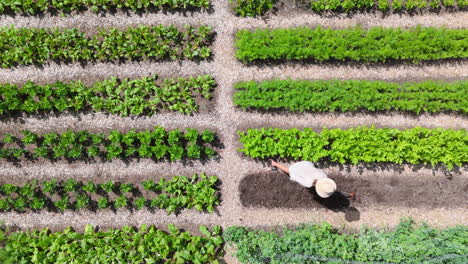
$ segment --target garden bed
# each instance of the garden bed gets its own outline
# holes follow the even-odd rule
[[[265,172],[267,173],[250,174],[243,178],[239,186],[240,197],[242,205],[248,207],[287,208],[327,208],[333,210],[338,210],[348,207],[364,208],[379,207],[392,207],[435,208],[466,208],[468,204],[468,185],[465,177],[455,177],[451,180],[443,177],[412,177],[399,175],[382,177],[377,174],[373,177],[369,176],[363,177],[348,177],[344,174],[332,174],[328,176],[336,182],[340,192],[357,192],[357,198],[353,201],[338,193],[327,199],[319,198],[312,187],[312,191],[290,180],[286,174],[279,172]]]

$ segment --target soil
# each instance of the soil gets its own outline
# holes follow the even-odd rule
[[[332,210],[338,210],[348,207],[356,207],[360,208],[386,206],[393,207],[407,207],[432,209],[437,208],[466,208],[468,204],[468,180],[463,177],[456,177],[450,180],[443,177],[411,177],[394,175],[383,177],[378,175],[365,177],[348,177],[343,174],[333,174],[329,175],[337,184],[339,191],[329,198],[325,199],[319,197],[316,193],[314,188],[309,189],[289,180],[288,176],[280,172],[269,172],[261,174],[251,174],[242,179],[239,188],[242,206],[251,207],[282,208],[321,208],[325,207]],[[356,192],[356,198],[353,202],[345,197],[344,192]]]

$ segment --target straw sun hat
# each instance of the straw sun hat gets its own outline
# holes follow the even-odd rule
[[[332,179],[328,178],[321,178],[323,179],[318,179],[315,185],[316,191],[319,196],[323,198],[327,198],[331,196],[336,190],[336,184]]]

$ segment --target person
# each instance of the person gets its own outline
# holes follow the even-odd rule
[[[315,186],[315,190],[318,195],[322,198],[328,198],[334,194],[337,190],[337,186],[335,182],[326,175],[324,171],[320,169],[315,167],[313,163],[309,161],[301,161],[293,164],[289,168],[271,159],[271,165],[289,175],[291,180],[296,182],[307,188]],[[341,192],[351,199],[354,199],[354,193],[345,193]]]

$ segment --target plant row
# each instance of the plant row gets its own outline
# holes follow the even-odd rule
[[[178,229],[174,225],[168,224],[168,233],[152,226],[143,225],[139,228],[126,227],[107,230],[99,230],[88,224],[83,233],[75,232],[71,227],[59,232],[52,232],[48,229],[28,231],[4,232],[0,230],[0,244],[4,244],[4,264],[11,263],[53,263],[57,264],[74,263],[98,263],[102,264],[121,263],[150,263],[157,264],[168,263],[201,264],[205,263],[220,264],[220,259],[224,254],[223,247],[224,243],[219,226],[214,226],[211,231],[203,225],[198,228],[202,236],[193,235],[189,232]]]
[[[286,60],[299,61],[304,60],[314,62],[335,61],[371,63],[379,63],[397,61],[405,61],[416,63],[423,61],[428,61],[446,59],[468,58],[468,29],[452,29],[428,27],[396,28],[373,27],[367,30],[359,27],[337,30],[318,26],[314,28],[301,27],[281,29],[271,29],[241,30],[237,32],[235,44],[237,48],[236,57],[244,63],[267,61],[276,61],[280,62]]]
[[[76,132],[70,131],[59,133],[54,132],[43,134],[39,134],[23,129],[21,138],[6,133],[0,140],[0,158],[16,160],[22,158],[35,159],[40,157],[51,160],[63,158],[71,160],[83,160],[101,157],[107,160],[135,158],[151,158],[156,160],[167,159],[174,161],[186,158],[196,159],[213,157],[217,152],[211,147],[215,142],[215,133],[209,130],[200,131],[188,128],[184,133],[177,129],[168,131],[161,127],[156,127],[152,130],[137,131],[133,130],[125,133],[115,130],[110,131],[108,135],[101,133],[91,133],[85,130]]]
[[[199,106],[196,101],[197,96],[209,100],[212,96],[212,91],[216,84],[215,80],[209,75],[188,78],[166,79],[158,83],[158,75],[132,80],[127,78],[123,79],[113,78],[95,83],[88,86],[79,81],[73,81],[68,83],[56,82],[51,84],[39,85],[29,81],[19,88],[16,84],[0,84],[0,114],[49,112],[54,111],[62,112],[67,110],[78,111],[92,110],[94,112],[107,112],[124,116],[133,115],[152,115],[162,110],[176,111],[189,114],[197,111]]]
[[[191,177],[175,176],[169,180],[161,179],[157,182],[150,180],[143,181],[138,185],[112,181],[96,184],[92,181],[82,182],[71,179],[64,181],[53,180],[41,182],[34,180],[21,186],[10,184],[0,184],[0,211],[14,211],[22,212],[28,209],[38,211],[47,209],[52,210],[64,211],[68,209],[72,210],[89,209],[104,209],[133,208],[140,210],[146,207],[165,209],[169,214],[185,208],[189,209],[194,208],[199,211],[213,212],[214,208],[220,202],[216,188],[218,178],[214,176],[208,177],[204,174],[199,175],[195,174]],[[117,197],[112,200],[112,196]]]
[[[143,11],[151,9],[188,9],[201,8],[208,9],[211,1],[207,0],[135,0],[131,1],[127,0],[40,0],[23,0],[19,1],[13,0],[4,0],[0,2],[0,14],[14,14],[35,15],[47,12],[58,12],[69,13],[75,11],[90,10],[94,12],[103,12],[109,10],[122,9],[136,11]]]
[[[233,4],[233,9],[236,14],[237,15],[243,17],[251,17],[260,16],[265,14],[273,8],[276,2],[276,0],[231,0],[232,6]]]
[[[172,25],[167,26],[158,25],[156,26],[142,26],[124,29],[111,28],[107,29],[100,29],[98,33],[88,36],[83,32],[75,28],[71,29],[17,28],[13,27],[0,27],[0,60],[2,68],[7,68],[18,65],[43,64],[50,60],[60,62],[114,61],[125,60],[137,61],[152,60],[205,59],[211,56],[210,46],[213,38],[213,33],[210,27],[206,26],[195,27],[186,25],[184,29],[179,29]]]
[[[330,112],[371,111],[404,111],[419,114],[423,112],[431,112],[456,111],[464,114],[468,113],[468,81],[462,81],[450,83],[439,81],[428,81],[413,83],[395,83],[379,81],[353,80],[340,81],[336,80],[315,81],[301,80],[268,80],[260,82],[250,81],[235,84],[234,104],[244,109],[258,109],[267,110],[274,109],[298,112],[310,111],[319,112]]]
[[[403,220],[394,230],[386,232],[368,228],[361,229],[359,233],[353,234],[341,232],[325,222],[319,225],[305,224],[295,228],[285,229],[281,232],[270,232],[242,227],[230,227],[225,230],[223,236],[227,244],[235,244],[236,251],[235,255],[241,263],[259,264],[267,262],[271,264],[296,263],[403,263],[411,264],[430,263],[445,263],[460,264],[468,262],[468,227],[460,226],[444,229],[436,229],[426,225],[417,226],[410,220]]]
[[[314,12],[321,13],[326,11],[339,12],[345,12],[360,11],[376,9],[385,12],[391,12],[389,11],[398,12],[405,11],[412,12],[416,10],[428,8],[428,9],[437,11],[442,7],[453,8],[457,7],[462,10],[468,6],[468,0],[390,0],[337,0],[309,0],[310,7]]]
[[[328,161],[344,164],[350,163],[355,165],[361,162],[382,162],[419,164],[444,165],[450,170],[456,165],[461,166],[468,161],[468,134],[465,129],[455,130],[439,128],[431,129],[418,127],[405,130],[387,128],[361,127],[346,129],[329,129],[325,128],[319,133],[307,128],[302,130],[296,129],[279,129],[275,128],[249,129],[244,132],[239,130],[240,141],[244,146],[239,151],[253,158],[283,158],[295,160]]]
[[[394,12],[413,12],[419,10],[426,9],[432,11],[438,11],[443,7],[451,9],[465,9],[468,5],[468,0],[307,0],[303,2],[314,12],[321,14],[327,12],[346,12],[367,11],[378,10],[385,13]],[[252,17],[265,15],[268,11],[272,10],[277,0],[233,0],[233,8],[236,14],[243,17]]]

